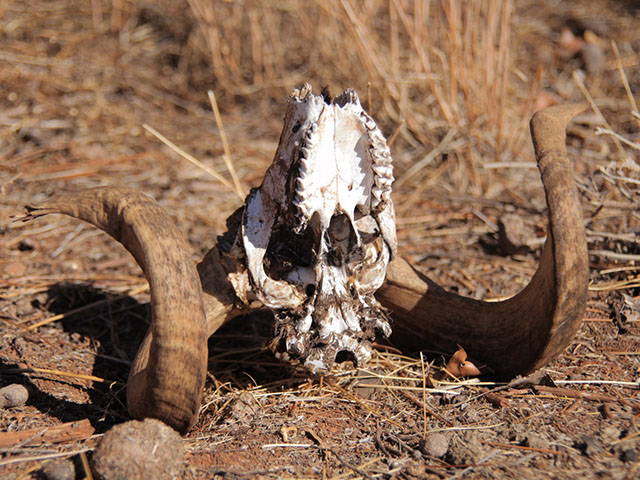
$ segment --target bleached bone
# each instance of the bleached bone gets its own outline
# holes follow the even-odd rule
[[[349,89],[332,101],[327,95],[314,96],[308,84],[300,90],[295,90],[289,100],[282,134],[273,164],[267,170],[262,185],[250,193],[243,207],[234,216],[236,222],[217,245],[222,257],[235,267],[229,276],[237,296],[247,306],[252,295],[264,306],[273,310],[276,318],[276,347],[281,358],[301,360],[313,373],[329,371],[338,355],[362,365],[371,357],[370,342],[378,331],[388,337],[390,327],[373,294],[382,284],[388,262],[396,251],[394,208],[390,198],[392,178],[391,156],[385,140],[375,123],[362,108],[355,91]]]
[[[261,187],[250,194],[245,205],[227,220],[229,230],[193,271],[185,239],[157,204],[136,190],[115,187],[94,189],[29,207],[27,219],[51,213],[63,213],[95,224],[124,245],[141,265],[152,289],[152,324],[132,365],[127,392],[129,411],[135,418],[156,417],[185,433],[197,418],[207,365],[206,338],[229,318],[256,308],[270,307],[275,313],[281,355],[295,357],[317,372],[329,368],[341,350],[357,362],[365,362],[372,333],[389,334],[385,315],[371,295],[381,283],[387,263],[396,254],[393,209],[389,196],[392,177],[388,148],[374,121],[362,111],[354,91],[348,91],[334,100],[313,95],[307,85],[291,96],[278,151]],[[386,281],[376,294],[381,303],[392,311],[394,331],[392,338],[401,348],[452,351],[457,343],[503,378],[526,373],[543,365],[566,347],[580,325],[586,302],[588,271],[586,244],[578,196],[564,146],[566,125],[583,106],[552,107],[535,115],[531,123],[533,141],[549,208],[550,229],[539,267],[528,286],[514,298],[498,303],[479,302],[444,291],[398,257],[388,265]],[[335,299],[330,293],[330,285],[339,290]]]

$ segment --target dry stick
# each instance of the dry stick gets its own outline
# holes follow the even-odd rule
[[[516,445],[506,444],[494,442],[486,441],[480,441],[480,443],[496,447],[503,448],[510,448],[514,449],[531,451],[550,454],[558,456],[559,452],[547,449],[538,448]]]
[[[145,285],[132,290],[126,294],[121,295],[111,298],[100,300],[69,311],[62,314],[59,314],[42,320],[34,324],[24,328],[23,331],[30,331],[45,325],[68,317],[77,313],[79,313],[101,305],[124,299],[141,293],[149,289],[149,285]]]
[[[141,126],[146,130],[157,138],[168,147],[183,158],[190,162],[210,175],[232,191],[237,194],[242,201],[244,201],[244,196],[239,194],[231,183],[214,170],[197,159],[176,145],[152,127],[146,123]]]
[[[75,455],[79,454],[83,452],[92,451],[92,448],[85,448],[79,450],[67,452],[54,453],[28,457],[11,458],[11,459],[0,461],[0,466],[3,466],[12,464],[43,460],[55,458],[66,457],[71,457]]]
[[[589,254],[610,258],[618,260],[629,261],[640,261],[640,255],[634,254],[625,254],[619,253],[603,250],[589,250]]]
[[[83,440],[89,438],[95,430],[87,418],[79,421],[71,422],[49,427],[42,427],[20,431],[4,432],[0,432],[0,447],[9,447],[23,441],[22,445],[39,445],[45,443],[62,443],[72,441]]]
[[[581,91],[583,95],[590,105],[592,109],[602,123],[608,130],[613,130],[591,96],[579,75],[574,71],[572,75],[573,80]],[[616,137],[612,137],[615,144],[618,150],[623,157],[625,156],[625,152],[620,142]]]
[[[378,457],[373,459],[372,459],[365,462],[359,465],[358,466],[359,469],[363,469],[380,461],[385,457]],[[330,478],[329,480],[340,480],[351,476],[353,474],[349,472],[346,472]]]
[[[109,383],[113,381],[99,377],[90,375],[81,374],[53,369],[48,369],[36,367],[29,367],[27,368],[22,368],[2,369],[1,372],[6,374],[11,373],[11,374],[24,373],[35,373],[48,374],[72,378],[76,378],[80,379],[89,380],[102,383]]]
[[[638,108],[634,97],[629,85],[628,80],[624,71],[622,62],[616,42],[612,38],[611,43],[612,49],[616,58],[616,64],[624,87],[629,101],[633,111],[638,113]]]
[[[596,127],[595,132],[596,136],[603,135],[608,135],[618,139],[619,141],[632,148],[636,150],[640,150],[640,144],[635,143],[627,139],[621,135],[616,132],[609,129],[604,128],[600,127]],[[627,180],[633,183],[632,179],[624,177]],[[599,169],[602,170],[602,168]]]
[[[87,452],[81,452],[80,455],[82,466],[84,471],[85,477],[86,480],[93,480],[93,477],[89,463],[86,453]]]
[[[510,406],[509,400],[495,392],[487,388],[480,388],[480,391],[487,400],[496,407],[501,408]]]
[[[428,413],[435,418],[441,421],[450,427],[453,427],[453,424],[445,418],[427,406],[425,402],[420,401],[416,396],[405,390],[398,390],[401,394],[421,408],[422,408],[424,412]],[[426,437],[426,430],[424,434]]]
[[[216,99],[215,94],[212,90],[208,90],[208,96],[211,104],[215,119],[220,135],[221,141],[223,146],[224,154],[223,158],[226,166],[232,178],[237,193],[241,198],[245,198],[245,193],[237,175],[235,168],[231,160],[231,154],[224,127]]]
[[[638,180],[628,177],[612,174],[602,167],[598,167],[598,169],[604,176],[609,178],[612,180],[617,180],[623,182],[630,183],[636,185],[640,185],[640,180]],[[640,150],[640,145],[633,147]]]
[[[421,371],[422,375],[422,397],[423,407],[422,405],[423,413],[423,440],[426,439],[427,421],[427,410],[426,403],[427,405],[426,396],[426,382],[427,376],[425,371],[424,358],[423,353],[420,351]]]
[[[400,424],[393,420],[377,412],[370,407],[363,401],[355,395],[349,392],[343,388],[336,384],[328,381],[327,382],[328,385],[338,390],[347,396],[352,400],[360,405],[375,416],[383,419],[400,428],[404,428]]]
[[[554,387],[539,385],[531,387],[537,392],[549,393],[554,395],[580,399],[589,401],[604,402],[619,402],[632,407],[634,411],[640,410],[640,404],[633,402],[629,402],[625,399],[606,394],[602,394],[569,389],[570,388]]]

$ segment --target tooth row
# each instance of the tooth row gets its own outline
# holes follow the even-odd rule
[[[348,88],[343,93],[339,95],[335,98],[333,103],[338,106],[343,107],[348,104],[355,104],[360,107],[360,103],[358,95],[356,91],[352,89]]]
[[[302,146],[300,149],[300,157],[298,167],[298,177],[295,182],[295,189],[292,201],[293,205],[298,211],[299,221],[301,226],[306,225],[306,221],[311,217],[312,213],[306,204],[307,194],[309,190],[307,185],[308,169],[307,159],[312,155],[317,143],[318,124],[315,123],[310,126],[305,135]]]
[[[305,83],[300,89],[293,89],[293,90],[290,96],[292,100],[300,102],[305,101],[312,95],[312,88],[309,83]]]
[[[363,111],[361,114],[361,119],[367,130],[368,139],[370,144],[369,153],[372,163],[372,169],[374,173],[374,185],[372,189],[372,194],[377,204],[390,201],[391,187],[394,179],[393,175],[392,160],[391,154],[386,140],[372,118]]]

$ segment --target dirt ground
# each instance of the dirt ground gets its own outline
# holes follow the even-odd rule
[[[590,100],[597,106],[571,124],[567,142],[583,204],[590,253],[591,279],[586,317],[573,343],[539,375],[520,385],[497,384],[489,377],[453,380],[428,389],[422,380],[439,373],[451,352],[430,353],[424,360],[381,347],[369,365],[317,379],[279,361],[269,352],[270,315],[237,318],[209,339],[209,373],[198,423],[183,439],[187,454],[182,479],[324,478],[330,479],[383,478],[640,478],[640,287],[639,208],[640,118],[625,86],[637,100],[640,84],[640,3],[631,1],[540,2],[515,0],[511,31],[514,84],[511,98],[530,99],[529,104],[512,109],[521,117],[511,157],[492,158],[481,152],[479,182],[469,180],[472,170],[446,149],[395,190],[400,252],[438,283],[468,296],[487,300],[510,295],[524,287],[535,269],[546,223],[544,199],[536,169],[520,164],[533,161],[525,124],[533,108],[555,102]],[[26,205],[68,192],[101,185],[131,185],[157,199],[187,236],[197,261],[225,230],[225,219],[242,203],[237,195],[165,146],[142,126],[151,126],[226,177],[223,146],[206,91],[220,87],[219,104],[232,159],[244,187],[258,186],[276,148],[287,93],[300,82],[291,81],[234,95],[212,79],[210,58],[188,5],[175,2],[101,1],[7,1],[0,4],[0,386],[18,383],[30,390],[27,405],[0,410],[0,478],[35,479],[44,464],[54,458],[72,457],[79,478],[86,478],[83,462],[109,428],[128,419],[124,391],[128,369],[149,322],[148,290],[140,269],[122,247],[89,225],[59,216],[16,224]],[[392,147],[398,180],[439,144],[401,131]],[[505,255],[498,250],[495,224],[505,212],[523,217],[528,241],[517,254]],[[92,425],[76,438],[53,434],[35,445],[6,435],[12,432],[42,429],[87,419]],[[399,125],[381,113],[382,130],[390,137]],[[496,161],[512,162],[514,166],[496,171]],[[307,78],[318,91],[324,79]],[[610,129],[617,134],[595,134],[597,127]],[[367,78],[353,81],[360,88]],[[373,97],[380,110],[383,99]]]

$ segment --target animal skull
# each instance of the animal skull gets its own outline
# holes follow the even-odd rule
[[[251,296],[274,311],[276,319],[276,345],[282,359],[300,359],[313,373],[330,371],[337,356],[354,360],[358,364],[364,364],[371,357],[370,342],[378,331],[387,337],[392,333],[386,317],[373,294],[383,284],[387,265],[396,251],[395,221],[391,195],[392,172],[390,152],[385,140],[372,118],[363,110],[355,91],[349,89],[332,101],[328,95],[314,96],[308,83],[300,90],[294,90],[288,104],[283,131],[274,161],[266,173],[262,185],[251,192],[237,215],[242,222],[226,234],[217,245],[223,256],[234,264],[235,273],[230,276],[236,295],[246,304]]]
[[[152,199],[132,189],[111,187],[93,189],[28,207],[26,220],[52,213],[64,213],[97,225],[124,245],[140,264],[151,286],[152,324],[132,364],[127,390],[128,411],[136,418],[156,417],[184,434],[197,418],[207,367],[207,338],[232,316],[265,307],[275,311],[278,342],[274,342],[282,357],[300,360],[313,371],[328,371],[340,352],[358,363],[366,361],[373,333],[390,334],[387,319],[378,301],[392,312],[394,345],[409,351],[430,350],[453,352],[460,343],[471,357],[488,365],[498,377],[511,377],[538,369],[567,347],[580,325],[587,298],[588,260],[580,204],[564,144],[566,124],[585,106],[556,106],[537,113],[531,121],[531,132],[549,212],[549,230],[539,266],[528,286],[516,296],[501,302],[484,302],[462,297],[442,289],[395,254],[396,245],[393,208],[390,197],[392,174],[388,147],[372,119],[362,110],[355,92],[348,90],[333,101],[326,96],[314,96],[307,85],[292,93],[275,159],[260,187],[250,193],[245,204],[227,220],[228,231],[194,269],[186,240],[165,212]]]

